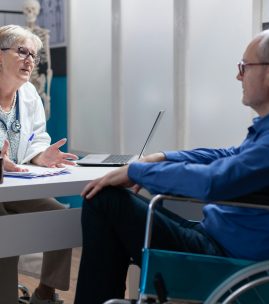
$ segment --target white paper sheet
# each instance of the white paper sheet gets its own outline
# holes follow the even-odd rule
[[[26,172],[9,172],[5,171],[4,174],[5,177],[11,177],[26,178],[30,178],[45,177],[63,174],[70,173],[70,171],[67,167],[61,168],[52,168],[42,167],[31,165],[19,165],[19,167],[24,168],[29,170]]]

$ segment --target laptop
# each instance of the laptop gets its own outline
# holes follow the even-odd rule
[[[159,111],[157,116],[149,133],[139,155],[126,155],[118,154],[120,155],[114,154],[89,154],[86,156],[75,162],[79,165],[82,166],[88,166],[109,167],[118,167],[126,165],[142,157],[144,152],[150,141],[155,131],[162,116],[163,116],[164,110],[160,110],[162,111]]]

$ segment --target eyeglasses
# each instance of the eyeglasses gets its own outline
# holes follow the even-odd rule
[[[248,66],[262,66],[269,65],[269,62],[253,63],[245,63],[244,61],[240,61],[238,64],[238,67],[240,76],[243,76],[245,72],[245,67]]]
[[[15,48],[1,48],[2,51],[10,50],[14,50],[18,53],[19,57],[20,57],[25,60],[26,59],[31,56],[32,59],[35,64],[38,65],[40,61],[40,56],[36,54],[30,52],[27,48],[23,47],[18,47],[17,49]]]

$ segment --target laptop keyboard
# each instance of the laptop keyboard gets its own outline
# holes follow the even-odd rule
[[[112,154],[107,157],[107,158],[102,161],[102,163],[117,163],[124,164],[128,162],[133,156],[134,155],[114,155]]]

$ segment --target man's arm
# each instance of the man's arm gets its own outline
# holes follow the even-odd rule
[[[238,153],[238,148],[233,147],[226,149],[213,149],[201,148],[188,151],[183,150],[177,151],[167,151],[150,154],[142,158],[140,161],[145,162],[159,162],[167,160],[167,161],[180,162],[186,162],[195,163],[208,164],[217,159],[234,155]]]
[[[138,192],[142,186],[149,190],[155,190],[154,193],[167,193],[172,194],[179,190],[175,178],[179,178],[174,174],[177,170],[178,166],[184,166],[189,163],[190,157],[188,157],[188,153],[183,151],[182,156],[180,152],[174,152],[178,156],[176,162],[169,162],[166,160],[165,153],[160,152],[148,155],[144,157],[140,160],[128,166],[125,166],[115,170],[98,179],[92,181],[86,185],[81,194],[88,199],[92,198],[97,193],[105,187],[110,186],[133,187],[133,192]],[[200,161],[204,159],[200,157],[202,153],[200,148],[199,152],[190,151],[190,155],[192,155],[192,159],[196,159]],[[155,170],[154,174],[143,175],[144,168],[151,168]],[[167,164],[171,164],[176,167],[171,170],[167,170]],[[217,152],[211,152],[211,159],[215,154],[215,159],[217,156]],[[208,149],[208,156],[212,150]],[[222,153],[223,157],[228,153]],[[157,172],[160,168],[161,172]],[[160,177],[156,177],[159,173]],[[208,157],[203,158],[208,160]],[[185,158],[188,162],[184,161]],[[187,185],[191,187],[191,184]]]
[[[181,195],[195,197],[204,200],[209,200],[228,199],[248,194],[263,189],[269,185],[268,177],[269,175],[269,147],[265,145],[254,145],[250,147],[239,154],[223,157],[208,164],[191,163],[187,161],[183,162],[177,162],[165,161],[157,163],[144,163],[136,162],[129,165],[128,176],[133,183],[138,184],[153,193],[158,193],[174,195]]]
[[[215,149],[201,148],[188,151],[183,150],[179,151],[168,151],[164,152],[165,158],[166,160],[176,162],[188,162],[193,163],[208,164],[220,158],[226,157],[234,155],[238,153],[238,148],[232,147],[231,148],[225,149]]]

